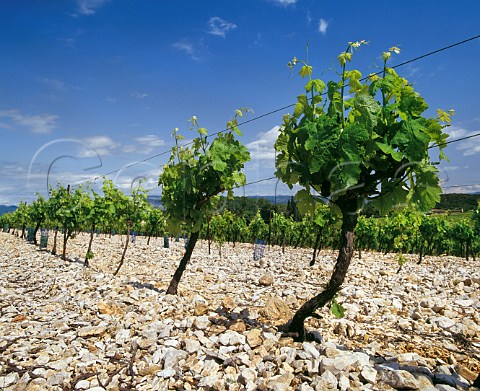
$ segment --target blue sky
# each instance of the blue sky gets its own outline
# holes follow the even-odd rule
[[[315,76],[328,80],[336,77],[330,69],[348,41],[366,40],[370,43],[354,54],[353,65],[365,75],[374,71],[382,52],[395,45],[403,51],[393,59],[393,65],[479,34],[480,3],[472,0],[379,1],[249,0],[210,1],[96,0],[2,0],[0,7],[0,204],[17,204],[20,199],[33,200],[35,191],[46,195],[47,184],[76,184],[119,169],[108,177],[127,192],[135,178],[146,177],[151,194],[161,194],[156,185],[160,169],[168,158],[168,153],[127,168],[121,168],[171,149],[171,130],[177,126],[188,139],[187,121],[193,115],[212,133],[223,129],[235,109],[247,106],[254,110],[252,118],[293,103],[302,90],[302,79],[291,74],[286,65],[294,56],[304,58],[307,41]],[[430,107],[428,114],[434,115],[437,108],[456,110],[449,131],[452,139],[480,133],[479,89],[480,39],[467,43],[397,69],[425,98]],[[244,144],[248,145],[253,158],[246,168],[247,182],[273,176],[274,140],[283,115],[293,109],[287,109],[242,126]],[[446,151],[451,161],[440,166],[446,192],[480,192],[479,162],[480,136],[448,146]],[[268,181],[245,187],[245,194],[274,194],[276,182]],[[278,183],[277,194],[287,194],[287,187]]]

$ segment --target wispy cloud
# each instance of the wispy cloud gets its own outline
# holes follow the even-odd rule
[[[210,29],[209,29],[208,33],[225,38],[227,32],[232,31],[230,30],[234,30],[238,27],[234,23],[228,22],[219,17],[213,17],[209,19],[208,24]]]
[[[132,97],[133,97],[137,99],[142,99],[146,98],[150,96],[148,93],[142,92],[134,92],[133,94],[132,92]]]
[[[55,90],[58,91],[62,91],[65,89],[66,85],[62,80],[58,79],[43,78],[39,80],[50,88]]]
[[[114,141],[108,136],[93,136],[81,140],[85,142],[86,146],[82,148],[80,152],[78,157],[82,158],[95,157],[98,155],[101,156],[105,156],[110,155],[113,150],[120,147],[120,143]]]
[[[328,26],[330,24],[324,19],[320,19],[319,21],[318,30],[322,35],[326,35]]]
[[[80,14],[87,15],[94,15],[96,12],[98,8],[99,8],[109,1],[110,0],[77,0],[77,10]]]
[[[151,153],[154,149],[165,145],[165,141],[159,137],[155,135],[147,135],[135,138],[136,143],[134,144],[125,145],[123,148],[123,152],[128,153],[136,153],[147,154]]]
[[[14,129],[19,126],[27,129],[35,133],[44,134],[51,133],[56,126],[56,121],[59,117],[57,115],[49,114],[34,115],[22,114],[18,110],[13,109],[9,110],[0,110],[0,118],[5,118],[10,123],[3,123],[2,127],[10,129]]]
[[[443,188],[443,192],[448,194],[457,193],[461,194],[476,193],[480,192],[480,185],[478,184],[466,184],[462,185],[454,185],[446,186]]]
[[[446,130],[450,137],[447,141],[451,141],[457,139],[466,137],[475,136],[466,141],[462,141],[458,142],[457,146],[457,150],[463,151],[463,156],[470,156],[480,154],[480,136],[476,136],[475,135],[479,134],[480,130],[474,131],[469,131],[465,129],[451,126]]]
[[[274,3],[278,5],[284,6],[286,7],[291,5],[295,5],[296,4],[298,0],[270,0]]]
[[[192,60],[200,62],[203,59],[198,50],[193,43],[189,41],[186,39],[173,43],[172,47],[177,50],[183,52],[189,56]]]
[[[406,68],[406,76],[408,77],[412,77],[418,75],[420,71],[420,67],[415,67],[411,64],[408,64]]]
[[[311,15],[311,12],[309,10],[306,12],[306,16],[307,24],[309,27],[313,19]]]
[[[259,47],[263,47],[262,39],[262,35],[261,33],[257,33],[256,38],[254,41],[254,45]]]

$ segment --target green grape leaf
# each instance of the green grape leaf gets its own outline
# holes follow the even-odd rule
[[[297,206],[300,213],[300,214],[304,215],[308,213],[314,213],[315,209],[315,201],[313,197],[308,190],[304,189],[302,189],[297,192],[294,197],[295,201],[297,201]]]
[[[300,69],[299,74],[302,78],[304,78],[312,74],[312,67],[307,65],[305,65]]]
[[[345,315],[345,310],[343,306],[336,301],[336,299],[333,299],[332,302],[330,309],[332,314],[337,318],[343,318]]]
[[[394,160],[398,162],[402,160],[403,155],[401,152],[397,151],[394,150],[393,147],[387,144],[379,142],[374,143],[383,153],[391,155]]]
[[[415,184],[413,188],[412,202],[416,203],[421,211],[425,211],[434,207],[440,200],[440,195],[442,194],[442,190],[439,184],[438,171],[434,166],[428,165],[424,165],[415,171]]]
[[[298,102],[297,102],[294,107],[294,111],[293,114],[294,118],[299,118],[300,116],[303,112],[304,107],[302,103]]]
[[[374,127],[377,125],[379,112],[380,112],[380,106],[378,102],[374,98],[368,94],[361,93],[361,94],[356,95],[354,102],[354,107],[361,115],[360,117],[356,117],[355,119],[364,123],[369,129]]]
[[[324,82],[322,80],[318,79],[312,79],[314,80],[310,80],[305,86],[306,93],[312,91],[312,89],[316,91],[316,92],[320,94],[325,90],[326,86]]]
[[[376,198],[371,201],[371,205],[375,207],[379,211],[382,216],[386,215],[388,212],[398,207],[403,205],[407,202],[407,198],[409,193],[407,189],[397,185],[397,186],[387,184],[382,186],[382,192],[383,194]],[[389,190],[386,190],[385,187],[390,188]]]

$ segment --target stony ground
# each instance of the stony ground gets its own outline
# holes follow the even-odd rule
[[[263,260],[253,262],[253,245],[224,246],[221,259],[215,245],[210,256],[205,242],[199,243],[181,282],[178,296],[166,296],[165,290],[183,252],[183,241],[171,243],[171,249],[163,249],[163,239],[152,240],[148,247],[145,238],[139,238],[129,247],[125,264],[116,278],[112,274],[122,253],[121,236],[94,238],[92,268],[82,267],[88,237],[82,234],[69,242],[67,262],[10,234],[0,233],[0,389],[11,390],[256,390],[387,390],[396,389],[443,390],[468,389],[480,370],[480,263],[447,256],[426,258],[420,266],[411,258],[398,274],[395,255],[365,253],[353,260],[346,283],[337,300],[347,309],[345,318],[338,320],[326,309],[319,310],[322,319],[311,319],[307,324],[317,340],[301,344],[283,336],[276,328],[286,322],[304,300],[319,292],[330,276],[335,259],[335,252],[322,251],[314,268],[309,266],[311,250],[267,248]]]

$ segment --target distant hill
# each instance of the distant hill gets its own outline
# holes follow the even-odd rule
[[[289,200],[290,200],[292,196],[287,195],[267,196],[253,195],[251,196],[246,196],[246,198],[257,199],[263,199],[271,203],[272,204],[287,204]],[[156,207],[160,207],[161,205],[161,196],[148,196],[148,201],[152,206]],[[242,198],[237,196],[236,196],[235,198]]]
[[[247,196],[247,198],[259,199],[261,198],[266,200],[273,204],[287,204],[289,200],[290,200],[292,196],[288,195],[266,196],[254,195],[252,196]]]
[[[17,206],[13,205],[0,205],[0,215],[4,215],[3,214],[15,211],[17,208]]]
[[[436,205],[435,209],[452,210],[456,210],[463,209],[463,211],[471,211],[476,209],[478,205],[478,201],[480,200],[480,194],[477,193],[473,194],[458,194],[453,193],[449,194],[441,194],[441,201]]]
[[[462,209],[465,211],[470,211],[476,209],[478,202],[480,199],[480,193],[464,194],[457,194],[454,193],[450,194],[441,194],[441,201],[436,205],[435,209],[454,210]],[[291,197],[290,195],[277,195],[276,197],[273,195],[264,196],[256,195],[246,196],[247,198],[256,199],[263,199],[273,204],[287,204]],[[161,196],[149,196],[148,199],[149,203],[156,207],[161,206]],[[237,196],[234,198],[242,198]]]
[[[151,195],[153,196],[148,196],[147,199],[148,203],[153,206],[158,208],[159,207],[161,206],[161,196],[155,196]]]

